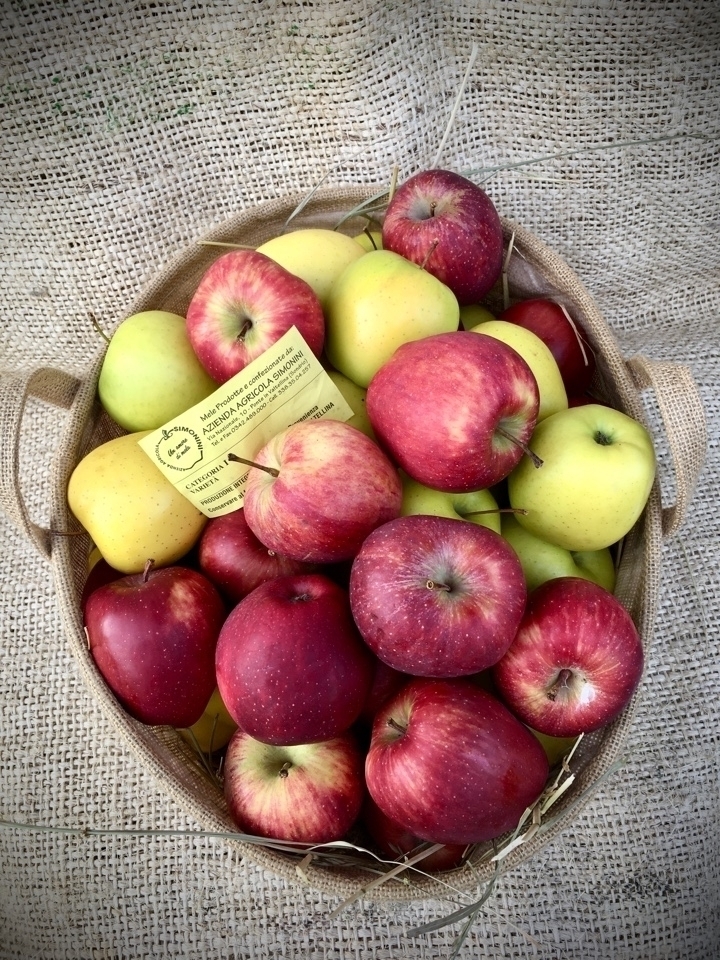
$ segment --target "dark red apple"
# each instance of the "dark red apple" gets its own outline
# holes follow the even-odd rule
[[[586,392],[584,393],[575,395],[568,397],[568,407],[574,407],[595,404],[597,404],[609,406],[610,405]]]
[[[364,801],[360,818],[378,851],[390,858],[401,861],[427,843],[386,815],[368,794]],[[449,870],[458,867],[463,861],[468,847],[467,843],[456,845],[446,845],[425,857],[416,864],[416,869],[429,873]]]
[[[486,193],[473,182],[452,171],[433,169],[419,172],[400,185],[389,202],[382,227],[382,244],[384,249],[397,253],[427,270],[452,290],[461,306],[477,303],[491,288],[501,274],[503,255],[503,236],[500,218],[494,205]]]
[[[371,725],[378,710],[410,679],[410,675],[403,673],[392,668],[375,656],[374,663],[373,679],[364,706],[358,719],[363,723]]]
[[[155,570],[149,567],[141,574],[129,575],[95,589],[86,600],[85,620],[91,653],[100,672],[117,698],[132,716],[146,724],[189,727],[201,717],[215,687],[215,646],[226,612],[223,601],[214,586],[201,574],[186,567],[171,566]]]
[[[581,395],[591,383],[596,367],[595,356],[586,334],[579,323],[571,318],[556,301],[540,298],[534,298],[521,301],[512,305],[501,314],[499,318],[522,326],[534,333],[547,344],[557,363],[568,395]]]
[[[349,592],[352,613],[362,636],[375,655],[397,671],[418,676],[453,677],[477,673],[497,662],[510,646],[524,611],[527,592],[521,563],[509,543],[489,528],[462,520],[418,514],[392,520],[368,536],[353,564]]]
[[[272,746],[255,739],[239,729],[230,740],[224,763],[224,791],[231,817],[245,833],[274,839],[311,843],[326,843],[341,839],[358,817],[364,795],[363,756],[351,734],[345,734],[322,742],[289,746]]]
[[[201,570],[231,603],[235,604],[262,583],[277,576],[313,571],[315,566],[290,559],[270,549],[260,542],[247,524],[244,509],[240,508],[228,514],[210,519],[203,530],[197,549],[198,563]]]
[[[304,744],[329,739],[343,733],[356,721],[368,696],[373,674],[373,660],[353,622],[347,592],[321,573],[278,577],[259,586],[233,609],[223,625],[217,645],[216,665],[218,686],[226,708],[239,727],[255,738],[274,745]]]
[[[512,711],[527,724],[542,733],[557,737],[572,737],[601,728],[615,718],[629,702],[642,676],[644,658],[641,640],[631,616],[613,594],[591,581],[573,577],[560,577],[544,582],[530,594],[525,614],[510,648],[492,670],[499,694]]]
[[[505,478],[519,462],[536,424],[539,404],[538,384],[528,365],[514,349],[493,337],[474,332],[459,331],[431,336],[400,346],[369,383],[365,407],[379,442],[406,473],[425,486],[448,492],[469,492],[490,487]]]
[[[549,771],[546,754],[535,736],[501,703],[467,679],[432,680],[419,677],[409,682],[376,716],[365,769],[368,791],[384,813],[421,839],[442,844],[467,844],[490,840],[514,828],[525,810],[541,796]]]
[[[110,566],[104,558],[100,557],[93,564],[89,572],[81,593],[80,605],[84,616],[87,600],[91,593],[98,588],[126,576],[121,572]]]

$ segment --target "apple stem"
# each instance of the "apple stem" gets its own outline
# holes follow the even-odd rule
[[[428,262],[434,251],[439,244],[439,240],[435,239],[432,243],[425,257],[420,265],[420,269],[425,269]],[[431,208],[431,211],[434,210],[434,203]]]
[[[543,465],[543,460],[539,457],[522,441],[505,430],[502,426],[498,425],[495,429],[500,435],[520,448],[532,461],[535,467],[538,468]]]
[[[151,570],[155,563],[154,559],[148,559],[145,564],[142,576],[142,582],[145,583],[148,581]]]
[[[527,515],[528,510],[524,508],[515,508],[509,507],[507,508],[497,508],[473,511],[471,511],[463,515],[465,517],[494,513],[509,514],[518,514]]]
[[[237,336],[236,340],[244,341],[245,337],[253,327],[253,321],[249,317],[245,317],[243,323],[243,324]]]
[[[428,579],[426,582],[426,587],[431,590],[435,589],[444,591],[451,592],[452,588],[449,584],[441,583]]]
[[[264,471],[275,477],[279,477],[279,470],[238,456],[230,451],[227,455],[228,460],[255,467]]]
[[[280,778],[287,778],[289,774],[289,770],[292,766],[292,763],[290,761],[286,761],[280,769],[279,774]]]
[[[390,717],[387,721],[387,725],[391,727],[403,736],[407,732],[407,728],[401,724],[398,723],[394,718]]]
[[[567,668],[563,668],[558,675],[555,681],[547,693],[548,700],[554,701],[562,690],[568,688],[570,680],[572,676],[572,671]]]

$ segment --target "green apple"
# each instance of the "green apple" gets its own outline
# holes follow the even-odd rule
[[[557,737],[542,733],[530,727],[528,728],[539,741],[545,751],[551,769],[557,764],[569,753],[576,741],[578,737]]]
[[[451,493],[435,490],[421,484],[401,471],[403,493],[401,511],[402,516],[421,514],[446,517],[465,520],[487,527],[499,534],[501,530],[501,516],[497,502],[489,490],[482,490],[466,493]],[[486,513],[475,513],[478,511],[489,511]]]
[[[366,252],[369,252],[373,250],[378,250],[383,248],[382,241],[382,233],[379,231],[374,231],[370,230],[357,235],[353,239],[361,245]]]
[[[324,309],[329,291],[339,274],[351,263],[364,255],[366,250],[351,237],[327,228],[305,228],[277,236],[258,247],[257,251],[269,257],[293,274],[306,281],[314,291]]]
[[[92,544],[87,561],[87,572],[90,573],[99,561],[103,559],[102,555],[96,545]]]
[[[478,304],[460,306],[460,321],[463,329],[469,330],[481,323],[492,321],[496,319],[494,315],[486,308]]]
[[[504,514],[501,521],[501,534],[510,544],[518,555],[524,572],[528,590],[532,590],[547,580],[557,577],[568,576],[580,577],[593,581],[612,593],[615,583],[615,569],[612,556],[608,547],[592,551],[571,551],[543,540],[524,528],[514,514]]]
[[[206,522],[205,516],[168,481],[137,442],[153,431],[143,431],[124,435],[101,444],[80,460],[71,474],[67,492],[69,508],[88,533],[102,556],[110,566],[125,574],[142,572],[148,559],[153,559],[156,567],[170,565],[185,555],[196,542]]]
[[[391,251],[378,250],[366,253],[347,267],[332,286],[326,305],[326,354],[332,365],[359,386],[367,387],[373,376],[401,344],[433,335],[458,330],[459,307],[456,297],[448,287],[420,266]]]
[[[136,314],[124,320],[112,335],[101,368],[98,384],[98,395],[104,408],[114,421],[129,432],[156,429],[203,400],[217,389],[218,385],[205,371],[193,350],[187,335],[185,318],[170,312],[151,310]]]
[[[328,374],[352,410],[354,415],[346,422],[360,430],[375,442],[376,438],[368,416],[365,402],[366,390],[356,384],[343,374],[334,370],[327,370]]]
[[[518,522],[526,529],[545,540],[572,551],[593,551],[612,545],[628,533],[642,513],[654,482],[656,463],[652,439],[642,424],[622,412],[600,404],[587,404],[560,411],[538,424],[530,440],[530,447],[543,462],[538,469],[528,457],[524,458],[508,477],[509,502],[513,508],[528,511],[525,515],[517,514]]]
[[[556,361],[548,346],[533,332],[517,324],[502,320],[493,319],[471,327],[472,332],[483,333],[505,343],[514,349],[526,361],[537,381],[540,399],[538,421],[568,407],[568,398],[562,377]]]

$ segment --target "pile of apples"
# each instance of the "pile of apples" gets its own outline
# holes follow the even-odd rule
[[[427,841],[445,845],[423,870],[458,865],[469,846],[509,832],[546,787],[550,767],[579,734],[601,728],[624,710],[642,676],[643,648],[632,619],[614,595],[614,548],[639,519],[656,474],[652,441],[641,423],[589,396],[595,361],[586,335],[563,308],[550,300],[522,300],[495,319],[482,304],[503,270],[503,235],[497,211],[481,188],[451,171],[425,170],[401,184],[389,202],[381,231],[353,238],[324,228],[291,231],[254,249],[234,249],[219,256],[202,277],[184,318],[156,310],[126,319],[111,338],[98,384],[100,401],[125,433],[93,449],[75,468],[68,487],[68,504],[97,547],[81,601],[91,654],[107,683],[127,712],[143,723],[189,729],[201,748],[222,757],[227,808],[242,831],[260,836],[311,843],[337,841],[360,823],[379,851],[394,858]],[[295,325],[355,411],[351,421],[309,420],[292,424],[256,452],[241,509],[207,520],[158,470],[136,441],[211,394]]]

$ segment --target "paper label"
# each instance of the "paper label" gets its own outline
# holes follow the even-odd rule
[[[309,419],[330,419],[346,421],[352,417],[353,411],[296,328],[292,327],[282,338],[207,398],[141,440],[139,444],[165,476],[207,517],[220,516],[238,509],[242,504],[249,467],[227,459],[228,452],[252,460],[265,443],[292,424]]]

